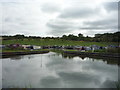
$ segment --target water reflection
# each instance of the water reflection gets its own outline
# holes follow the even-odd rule
[[[13,60],[20,60],[25,56],[14,56],[9,59]]]
[[[21,88],[29,87],[31,86],[33,88],[107,88],[116,87],[114,83],[118,81],[118,67],[117,62],[114,63],[112,62],[114,59],[110,61],[106,60],[107,59],[100,59],[90,58],[86,57],[82,58],[80,56],[76,56],[62,55],[64,54],[49,52],[51,53],[45,54],[27,55],[21,56],[20,55],[19,60],[11,58],[4,58],[2,61],[3,67],[2,65],[3,82],[2,80],[3,84],[2,87],[5,88],[16,88],[14,87]],[[113,64],[112,65],[108,63],[109,62],[110,62]]]
[[[101,62],[101,60],[107,63],[108,64],[115,64],[119,65],[119,61],[118,58],[113,58],[105,57],[101,57],[95,56],[97,57],[93,56],[89,56],[90,59],[91,57],[93,61],[96,60],[100,60]],[[65,58],[74,59],[72,58],[78,57],[82,59],[83,60],[87,57],[84,55],[78,55],[80,56],[76,55],[70,54],[61,53],[62,57]]]
[[[0,58],[0,89],[2,89],[2,60]]]

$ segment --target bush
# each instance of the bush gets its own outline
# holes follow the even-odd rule
[[[112,53],[120,53],[120,48],[109,48],[108,47],[107,52]]]

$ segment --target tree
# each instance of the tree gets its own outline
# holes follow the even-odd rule
[[[83,37],[83,34],[79,33],[78,36],[79,37]]]
[[[63,35],[62,38],[63,39],[67,40],[67,36],[65,35]]]
[[[26,37],[23,35],[18,34],[13,37],[16,39],[22,39],[22,40]]]
[[[78,40],[84,40],[83,34],[79,33],[78,36]]]

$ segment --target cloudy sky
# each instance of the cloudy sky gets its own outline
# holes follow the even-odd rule
[[[94,36],[94,34],[99,33],[114,32],[118,31],[118,2],[119,0],[74,0],[0,0],[0,30],[2,35],[10,35],[21,34],[35,36],[61,36],[64,34],[68,35],[69,34],[73,34],[78,35],[76,34],[80,33],[84,34],[84,36]]]

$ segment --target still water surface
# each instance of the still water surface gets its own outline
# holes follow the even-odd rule
[[[116,87],[115,82],[118,81],[118,67],[117,63],[112,64],[108,64],[108,62],[104,60],[104,62],[102,59],[98,59],[88,58],[89,57],[83,58],[83,59],[77,56],[72,58],[64,57],[63,58],[62,54],[58,54],[53,52],[49,52],[51,53],[43,54],[25,55],[21,56],[17,56],[9,58],[3,58],[2,61],[2,87],[5,88],[30,88],[28,87],[35,88],[107,88]]]

